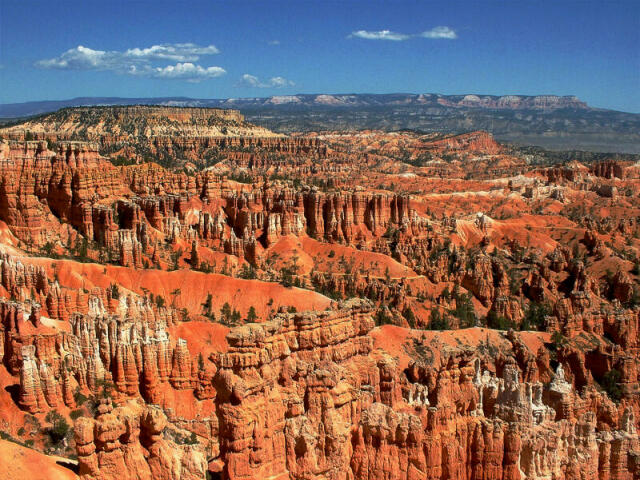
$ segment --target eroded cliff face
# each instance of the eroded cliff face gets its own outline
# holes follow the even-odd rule
[[[75,423],[75,439],[78,456],[80,478],[119,479],[125,478],[150,479],[193,480],[205,478],[207,466],[205,451],[195,445],[183,445],[176,443],[175,436],[181,434],[168,427],[167,417],[158,406],[142,406],[132,402],[114,409],[108,400],[104,400],[98,405],[95,419],[83,418]]]
[[[360,338],[356,350],[350,342],[340,348],[340,354],[330,345],[300,343],[300,337],[290,332],[288,344],[277,347],[278,332],[265,334],[262,327],[239,329],[228,337],[232,350],[222,358],[223,366],[218,375],[225,380],[224,394],[217,397],[226,415],[235,412],[232,444],[234,459],[223,466],[229,478],[365,478],[596,478],[599,472],[606,478],[632,478],[638,474],[635,454],[623,453],[639,449],[635,415],[637,403],[615,405],[590,386],[579,393],[575,385],[567,381],[562,363],[553,372],[543,346],[538,352],[532,351],[516,333],[483,342],[481,331],[475,344],[448,347],[423,339],[413,344],[415,357],[403,371],[394,358],[382,351],[371,351],[370,338]],[[352,315],[350,329],[369,330],[367,323]],[[289,373],[272,361],[290,350],[282,365],[296,365]],[[297,348],[312,346],[301,365]],[[276,455],[274,445],[284,443],[287,455]],[[391,332],[384,328],[374,334],[378,340]],[[342,338],[336,324],[329,339]],[[284,404],[287,411],[266,409]],[[269,365],[268,376],[259,371]],[[242,415],[250,408],[250,420]],[[290,330],[285,323],[280,332]],[[341,368],[331,368],[337,362]]]
[[[123,194],[116,169],[98,154],[97,145],[73,142],[62,142],[55,152],[48,150],[46,142],[39,141],[3,143],[0,154],[0,168],[2,172],[2,188],[0,196],[0,219],[13,227],[16,235],[31,245],[41,245],[52,239],[57,232],[65,236],[65,222],[79,229],[84,223],[92,221],[91,206],[110,196]],[[55,230],[49,231],[53,224]]]
[[[634,479],[640,475],[640,370],[639,249],[640,216],[636,167],[618,162],[533,166],[480,131],[458,136],[371,132],[329,132],[293,137],[219,135],[201,136],[208,128],[245,127],[236,113],[140,109],[110,120],[110,131],[95,131],[97,144],[56,139],[0,142],[0,424],[7,435],[49,453],[78,457],[78,472],[86,480],[138,478],[313,479]],[[132,142],[124,120],[136,117],[134,128],[149,128],[136,145],[182,160],[164,165],[131,162],[121,142]],[[69,132],[91,122],[91,111],[70,119]],[[113,147],[121,148],[126,161],[114,160]],[[65,433],[60,418],[74,425],[74,433]],[[195,124],[178,135],[175,126]],[[195,159],[183,164],[185,151]]]
[[[0,155],[0,169],[2,173],[2,189],[0,193],[1,219],[9,226],[13,234],[32,250],[47,247],[49,253],[59,245],[69,249],[84,249],[85,254],[94,241],[100,251],[94,255],[119,259],[120,265],[140,267],[153,263],[158,242],[194,241],[257,262],[256,241],[266,248],[286,235],[308,235],[338,242],[355,243],[361,238],[380,236],[391,226],[413,225],[417,228],[425,225],[411,210],[409,197],[400,195],[374,194],[358,191],[329,194],[310,188],[301,191],[276,183],[255,184],[249,188],[241,187],[209,169],[192,176],[170,172],[157,166],[144,165],[119,169],[98,154],[96,145],[74,142],[60,143],[57,151],[49,151],[45,141],[4,143]]]
[[[449,478],[602,478],[631,479],[639,473],[637,358],[611,348],[601,336],[585,333],[554,351],[545,333],[505,333],[479,328],[443,334],[374,325],[372,303],[353,299],[324,312],[280,313],[268,322],[237,327],[228,333],[224,350],[191,351],[187,341],[170,335],[171,327],[182,323],[173,308],[160,308],[132,295],[115,299],[110,291],[89,293],[87,314],[74,313],[68,333],[48,326],[36,303],[2,302],[3,361],[19,378],[18,406],[33,414],[77,405],[77,391],[100,394],[108,383],[113,385],[109,400],[98,401],[95,418],[83,417],[75,422],[75,442],[82,479],[132,478],[204,478],[205,471],[222,474],[224,478],[436,479]],[[616,404],[597,388],[594,379],[607,361],[622,365],[622,400]],[[612,335],[625,337],[627,353],[638,348],[638,317],[606,321]]]
[[[562,365],[553,371],[541,351],[534,353],[517,335],[460,347],[423,348],[405,370],[400,369],[397,360],[382,350],[374,350],[370,333],[373,323],[366,304],[351,304],[338,311],[321,314],[284,314],[270,323],[236,328],[228,335],[229,351],[217,357],[218,372],[212,380],[216,395],[215,408],[220,442],[209,454],[211,471],[223,473],[224,478],[360,478],[364,479],[519,478],[635,478],[638,473],[637,405],[615,405],[591,386],[578,391],[567,379]],[[109,478],[109,466],[88,471],[92,455],[80,456],[80,464],[87,478]],[[101,410],[95,423],[104,422]],[[383,328],[375,337],[389,334]],[[150,450],[149,465],[155,457]]]

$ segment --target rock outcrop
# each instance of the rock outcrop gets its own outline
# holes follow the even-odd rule
[[[104,480],[128,478],[146,479],[199,480],[204,479],[207,467],[205,451],[198,444],[184,445],[166,437],[179,437],[181,432],[169,431],[167,418],[160,408],[152,406],[141,407],[131,403],[114,409],[108,402],[104,401],[98,406],[95,419],[84,417],[75,423],[75,442],[77,446],[80,478],[84,480]]]

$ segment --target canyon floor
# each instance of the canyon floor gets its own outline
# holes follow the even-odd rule
[[[245,121],[239,110],[125,106],[68,108],[0,129],[0,477],[67,479],[390,480],[447,479],[630,480],[640,478],[640,161],[605,158],[583,163],[574,158],[559,164],[502,144],[482,130],[458,135],[367,130],[278,134]]]

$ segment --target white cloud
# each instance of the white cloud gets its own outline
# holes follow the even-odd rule
[[[70,49],[59,56],[51,59],[47,59],[36,62],[36,65],[45,68],[82,70],[97,69],[103,70],[110,69],[116,59],[116,52],[109,52],[98,50],[94,50],[81,45],[73,49]]]
[[[373,31],[361,30],[352,32],[347,38],[359,38],[369,40],[379,40],[404,41],[414,37],[419,37],[431,39],[457,39],[457,33],[452,28],[445,26],[438,26],[418,34],[407,34],[395,32],[388,30]]]
[[[431,29],[420,34],[421,37],[432,39],[457,39],[457,34],[454,30],[449,27],[445,26],[438,26]]]
[[[260,82],[258,78],[258,77],[248,74],[243,74],[240,81],[238,82],[237,86],[256,87],[260,87]]]
[[[165,59],[177,61],[197,61],[201,55],[209,55],[218,54],[219,50],[215,46],[211,45],[204,47],[199,46],[192,43],[183,43],[179,44],[171,44],[155,45],[151,47],[142,49],[138,48],[129,49],[123,53],[129,57],[153,59]]]
[[[270,78],[267,82],[263,82],[256,76],[249,74],[244,74],[236,85],[237,87],[260,88],[282,88],[295,85],[295,83],[283,77],[279,76],[274,77]]]
[[[150,75],[157,78],[184,79],[190,81],[197,81],[208,78],[215,78],[223,75],[227,72],[223,68],[215,66],[205,67],[188,62],[183,63],[178,63],[175,65],[168,65],[164,67],[156,67]]]
[[[393,32],[388,30],[374,31],[359,30],[352,33],[349,37],[350,38],[354,37],[371,40],[382,40],[401,41],[409,39],[410,35],[399,33]]]
[[[273,40],[266,42],[271,46],[275,46],[280,45],[281,42],[278,40]]]
[[[274,87],[279,88],[289,86],[295,86],[294,82],[291,81],[285,78],[280,76],[275,76],[277,77],[272,77],[269,81],[270,85]]]
[[[36,62],[36,66],[48,69],[112,71],[124,74],[157,78],[181,79],[191,81],[197,81],[222,75],[227,72],[222,68],[215,66],[206,67],[193,63],[202,57],[216,54],[220,52],[214,45],[202,46],[190,43],[152,45],[147,48],[133,48],[122,51],[111,51],[95,50],[81,45],[75,48],[70,49],[58,56],[50,59],[44,59]],[[174,65],[156,65],[164,61],[172,61],[179,62]]]

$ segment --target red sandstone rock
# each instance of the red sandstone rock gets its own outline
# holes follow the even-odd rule
[[[96,130],[96,144],[67,141],[81,125],[50,123],[35,132],[39,142],[2,142],[0,148],[0,356],[6,369],[2,386],[16,395],[3,406],[0,418],[15,433],[22,410],[41,416],[51,410],[85,409],[73,397],[112,394],[112,402],[102,402],[95,418],[83,417],[75,422],[75,442],[81,478],[203,478],[206,468],[229,479],[517,479],[632,479],[639,474],[640,381],[636,251],[638,185],[632,168],[610,161],[588,168],[575,162],[532,172],[525,160],[508,155],[489,135],[477,132],[449,137],[380,132],[330,133],[282,138],[245,125],[238,113],[134,107],[117,113],[143,117],[151,125],[140,146],[186,165],[178,171],[147,163],[116,168],[98,153],[115,147],[135,158],[131,136]],[[545,315],[524,332],[500,332],[479,327],[449,331],[419,331],[441,314],[441,326],[459,326],[461,300],[452,294],[470,294],[471,324],[483,325],[491,312],[520,326],[535,305],[546,304]],[[285,312],[312,288],[334,298],[367,297],[338,304],[314,293],[318,312]],[[223,277],[213,290],[205,273],[179,271],[190,267],[258,278],[249,282]],[[228,333],[218,310],[227,300],[242,318]],[[260,323],[247,323],[252,297],[270,299],[264,292],[276,292],[267,305],[252,305]],[[181,135],[159,135],[170,117],[177,126],[194,121]],[[215,167],[194,171],[211,152],[225,156]],[[271,282],[287,280],[286,265],[298,268],[288,281],[301,287],[284,288]],[[237,122],[235,135],[222,134],[224,122]],[[375,320],[414,327],[374,326]],[[417,159],[427,151],[431,159],[420,167]],[[143,275],[150,290],[136,290]],[[210,128],[197,124],[206,118],[215,120]],[[152,267],[176,272],[141,272]],[[44,138],[59,144],[50,152]],[[73,259],[36,258],[35,254]]]

